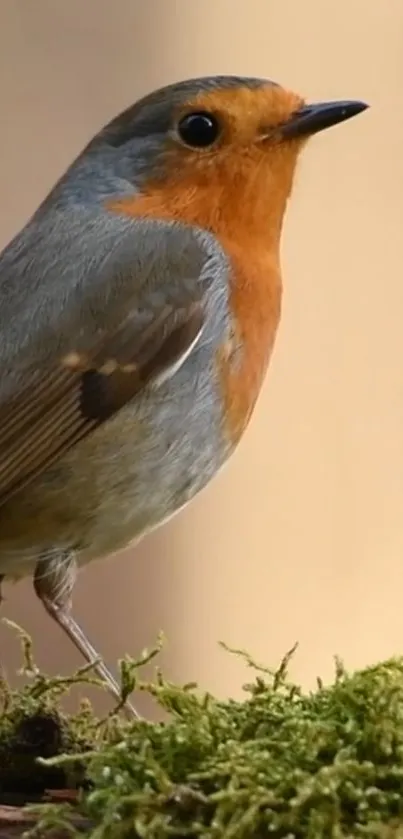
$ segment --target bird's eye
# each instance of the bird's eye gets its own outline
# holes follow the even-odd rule
[[[178,127],[178,132],[181,139],[187,146],[198,148],[205,148],[214,144],[219,134],[219,125],[217,119],[211,114],[207,112],[196,112],[185,115],[179,122]]]

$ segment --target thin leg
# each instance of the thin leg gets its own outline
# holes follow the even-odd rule
[[[59,625],[88,663],[97,662],[94,667],[94,671],[106,684],[108,689],[115,699],[120,700],[120,687],[102,660],[98,660],[99,656],[94,648],[71,614],[71,597],[76,577],[76,564],[73,554],[61,554],[44,557],[37,562],[34,577],[34,588],[36,593],[50,617]],[[140,719],[139,714],[133,706],[127,702],[125,707],[130,715]]]

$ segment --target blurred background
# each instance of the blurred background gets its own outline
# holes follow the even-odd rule
[[[258,659],[274,666],[296,640],[300,645],[291,667],[293,677],[308,687],[319,673],[326,680],[333,675],[333,654],[340,653],[349,667],[362,666],[403,651],[403,279],[401,250],[403,206],[403,5],[400,0],[304,0],[260,0],[190,3],[186,0],[72,0],[56,3],[51,0],[2,0],[0,11],[0,96],[1,100],[0,179],[0,246],[4,246],[32,213],[49,188],[93,134],[110,118],[151,89],[186,77],[219,73],[255,75],[274,79],[312,99],[361,98],[372,104],[365,115],[313,138],[301,162],[283,237],[284,306],[282,322],[268,378],[249,429],[230,465],[181,515],[133,550],[91,566],[81,574],[75,591],[74,614],[110,665],[121,655],[151,645],[162,628],[168,640],[160,662],[170,679],[193,680],[223,696],[238,696],[250,673],[217,645],[219,640],[248,649]],[[33,635],[38,663],[50,671],[68,673],[82,660],[44,613],[28,582],[7,587],[3,614],[22,624]],[[12,678],[19,661],[18,645],[11,630],[0,623],[0,658]]]

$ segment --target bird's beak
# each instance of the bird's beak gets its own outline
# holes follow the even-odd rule
[[[278,128],[282,138],[287,139],[303,137],[307,137],[357,115],[369,107],[366,103],[359,101],[336,101],[313,104],[305,106],[293,114],[288,121]]]

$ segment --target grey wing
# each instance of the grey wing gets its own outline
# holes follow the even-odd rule
[[[70,279],[66,284],[65,261],[56,259],[56,252],[48,252],[42,275],[37,274],[41,261],[37,260],[31,286],[28,271],[21,271],[24,261],[6,252],[0,262],[0,324],[2,339],[0,350],[0,506],[96,428],[115,414],[150,383],[174,373],[186,359],[200,336],[204,325],[203,282],[208,283],[210,253],[206,245],[191,229],[156,223],[113,221],[112,236],[108,227],[95,252],[90,249],[91,238],[84,229],[80,238],[88,252],[81,254],[76,249]],[[32,260],[34,255],[24,242],[26,255]],[[22,247],[17,238],[11,248]],[[52,271],[48,268],[51,254]]]

